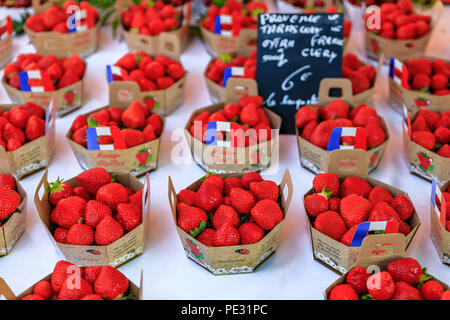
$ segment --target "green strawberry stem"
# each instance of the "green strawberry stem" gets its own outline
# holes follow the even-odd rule
[[[422,271],[422,276],[419,281],[419,282],[416,287],[419,288],[421,288],[425,282],[429,281],[429,280],[433,279],[433,276],[430,275],[426,272],[427,268],[423,268]]]
[[[360,297],[361,300],[370,300],[374,298],[368,293],[365,294]]]
[[[52,194],[58,191],[63,191],[65,190],[64,187],[61,186],[61,182],[64,181],[58,176],[57,180],[54,182],[50,182],[49,184],[50,190],[48,191],[51,195]]]
[[[207,224],[205,220],[202,220],[198,228],[194,228],[196,229],[190,231],[190,235],[195,238],[202,232],[205,230]]]

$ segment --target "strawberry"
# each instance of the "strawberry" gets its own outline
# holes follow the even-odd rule
[[[41,137],[45,135],[45,129],[46,125],[44,120],[34,115],[32,115],[29,119],[26,126],[25,132],[26,136],[29,141],[32,141]]]
[[[52,211],[50,217],[51,221],[61,227],[68,229],[72,226],[78,223],[80,219],[84,218],[84,214],[86,209],[86,201],[78,196],[69,196],[69,197],[59,200],[56,206]]]
[[[384,143],[386,139],[386,135],[382,127],[377,124],[370,124],[370,123],[365,127],[367,138],[367,146],[369,149],[374,148]]]
[[[209,174],[204,178],[203,183],[210,183],[214,185],[219,191],[221,193],[223,192],[224,184],[224,182],[222,178],[218,175],[213,174]]]
[[[128,194],[124,186],[118,183],[110,183],[101,187],[98,191],[96,195],[96,200],[110,207],[113,211],[117,211],[117,206],[121,203],[128,203]]]
[[[350,53],[346,53],[348,54],[345,54],[342,61],[342,65],[352,70],[358,70],[361,66],[361,64],[358,58],[355,54]]]
[[[436,143],[436,139],[434,135],[430,132],[424,131],[415,131],[417,132],[412,132],[412,136],[411,137],[414,142],[427,149],[432,150],[434,147]]]
[[[83,274],[84,279],[88,281],[91,285],[94,285],[96,280],[102,269],[102,267],[98,266],[89,266],[85,268]]]
[[[237,229],[232,225],[228,223],[224,223],[226,224],[221,225],[216,231],[214,235],[214,245],[217,246],[231,246],[239,244],[240,240],[240,235]]]
[[[369,274],[366,269],[360,266],[355,267],[349,271],[346,277],[346,283],[354,288],[358,294],[362,294],[367,293],[367,280],[370,276],[370,272]]]
[[[201,209],[197,207],[190,206],[180,202],[177,206],[178,219],[177,220],[177,225],[183,230],[187,233],[195,232],[195,229],[199,229],[202,222],[207,223],[208,218],[205,212]]]
[[[214,214],[212,219],[212,223],[215,229],[217,230],[222,225],[226,223],[228,223],[232,225],[236,228],[238,228],[241,222],[237,212],[235,211],[233,207],[227,205],[221,204],[217,209]]]
[[[425,300],[440,300],[444,292],[444,289],[442,285],[438,282],[434,280],[430,280],[426,282],[425,282],[421,288],[420,287],[420,292]]]
[[[402,281],[400,281],[395,284],[396,287],[394,295],[391,298],[391,300],[423,300],[422,296],[419,290],[408,284]]]
[[[405,282],[410,285],[415,285],[419,282],[422,277],[422,268],[420,264],[413,258],[407,257],[408,258],[403,258],[390,263],[387,267],[387,270],[396,282],[401,281]]]
[[[88,125],[87,119],[85,115],[80,115],[76,117],[72,124],[71,129],[74,132],[81,128],[82,128]]]
[[[31,30],[35,32],[41,32],[46,31],[46,27],[43,22],[41,17],[39,16],[32,15],[26,20],[25,25]]]
[[[373,207],[372,203],[368,200],[361,196],[356,194],[351,194],[340,200],[340,211],[342,218],[345,222],[348,229],[355,225],[358,225],[363,222],[366,221]]]
[[[137,66],[137,62],[136,55],[133,53],[127,53],[117,61],[115,65],[120,67],[124,69],[129,72],[130,72],[136,68]]]
[[[13,76],[17,76],[19,73],[21,71],[19,66],[15,63],[9,63],[5,65],[4,70],[4,75],[9,81],[9,78]]]
[[[200,208],[206,212],[209,212],[214,210],[223,202],[223,198],[221,192],[214,184],[208,183],[203,183],[197,191],[196,194],[196,206]]]
[[[186,189],[182,189],[177,195],[177,199],[178,203],[182,203],[186,204],[190,206],[195,206],[196,192]]]
[[[178,64],[172,64],[167,67],[167,72],[169,76],[176,80],[177,80],[183,77],[185,73],[184,69]]]
[[[111,178],[108,172],[103,168],[92,168],[81,173],[77,176],[77,180],[81,185],[84,189],[92,195],[95,195],[101,187],[111,182]]]
[[[302,138],[308,141],[310,141],[311,136],[313,131],[314,131],[318,124],[317,121],[311,121],[306,124],[303,129],[301,135]]]
[[[308,214],[313,217],[317,217],[320,213],[327,211],[329,209],[329,205],[327,196],[321,193],[315,193],[309,195],[305,197],[305,208]]]
[[[337,127],[337,125],[336,120],[327,120],[318,124],[318,125],[314,130],[311,135],[310,140],[311,143],[317,146],[325,149],[328,145],[332,130]]]
[[[320,232],[328,236],[337,241],[339,241],[346,232],[347,230],[346,225],[344,221],[338,213],[331,211],[326,211],[318,215],[314,223],[314,228]]]
[[[346,118],[348,117],[349,110],[350,108],[349,106],[344,100],[340,99],[335,99],[327,104],[323,109],[322,115],[324,119],[329,120],[329,119]]]
[[[8,174],[0,174],[0,186],[8,188],[12,190],[15,190],[16,186],[14,178]]]
[[[255,206],[251,210],[251,215],[254,219],[257,225],[263,229],[269,231],[271,230],[282,221],[283,217],[283,213],[277,202],[269,199],[265,199],[257,202]],[[234,188],[231,194],[233,195]]]
[[[132,230],[142,223],[142,212],[140,208],[133,204],[122,203],[117,206],[117,221],[123,226],[124,230],[128,232]]]
[[[252,244],[257,242],[261,240],[264,236],[264,231],[258,225],[254,223],[249,222],[247,223],[243,223],[238,229],[240,237],[240,244]]]
[[[415,27],[416,31],[415,36],[416,38],[420,38],[422,37],[431,31],[431,28],[428,23],[422,20],[420,20],[415,22]]]
[[[426,120],[428,127],[432,130],[434,130],[436,128],[436,124],[437,124],[440,118],[440,115],[437,113],[433,111],[427,109],[423,109],[423,108],[417,113],[417,117],[422,117]]]
[[[138,145],[142,144],[145,142],[143,133],[141,131],[133,129],[122,129],[121,132],[126,144],[127,148],[131,148]]]
[[[45,300],[49,300],[53,295],[53,291],[51,285],[48,281],[42,280],[43,281],[39,281],[34,287],[33,290],[33,294],[36,295],[43,297]]]
[[[94,239],[94,230],[89,226],[85,224],[75,224],[68,230],[67,237],[67,241],[69,244],[76,245],[90,245],[93,243]]]
[[[155,132],[156,136],[160,136],[162,132],[162,122],[160,117],[159,114],[155,113],[151,115],[146,119],[146,123],[147,125],[151,124]]]
[[[253,194],[243,189],[239,188],[232,188],[230,192],[230,198],[232,206],[239,214],[246,214],[250,212],[254,206],[255,204],[255,200]]]
[[[319,116],[318,110],[319,112],[320,107],[317,105],[306,105],[308,106],[304,106],[300,107],[296,113],[296,125],[298,128],[302,128],[308,123],[311,121],[317,121]]]
[[[58,179],[54,182],[49,183],[50,190],[49,191],[49,200],[52,204],[56,206],[59,201],[60,200],[68,197],[73,195],[71,194],[73,194],[71,186],[66,183],[62,182],[58,176]]]
[[[436,139],[436,142],[443,145],[444,144],[450,143],[450,129],[449,129],[445,127],[439,127],[434,131],[434,135]]]
[[[439,156],[447,158],[450,158],[450,146],[449,144],[445,144],[436,152]]]
[[[60,292],[61,289],[68,275],[73,274],[79,274],[81,277],[83,274],[83,270],[79,267],[67,261],[62,260],[57,262],[52,273],[50,281],[54,293]]]
[[[430,130],[426,122],[425,118],[424,118],[420,116],[415,118],[413,124],[412,122],[411,128],[412,132],[417,131],[430,131]]]
[[[67,243],[67,238],[68,230],[63,228],[57,227],[59,228],[56,228],[53,234],[54,238],[56,242],[65,243]]]
[[[339,213],[340,211],[340,205],[341,199],[338,197],[331,197],[328,201],[329,209],[330,211],[334,211]]]
[[[85,126],[75,131],[72,135],[72,140],[76,143],[86,148],[87,148],[87,135],[86,131],[88,128],[88,126]]]
[[[259,117],[258,108],[255,104],[251,103],[250,103],[245,106],[242,109],[239,116],[241,122],[250,126],[255,126],[259,121]]]
[[[108,245],[119,239],[124,235],[124,231],[120,223],[119,223],[110,216],[105,216],[100,222],[97,226],[95,230],[95,241],[97,245],[104,246]]]
[[[371,87],[371,83],[370,81],[364,73],[360,71],[358,71],[354,73],[352,78],[350,79],[352,83],[352,93],[354,94],[358,94],[365,91]]]
[[[412,83],[412,87],[416,90],[428,90],[431,86],[431,79],[428,75],[424,74],[418,74],[414,76]]]
[[[414,23],[408,23],[400,27],[396,30],[396,38],[399,39],[403,40],[412,39],[416,37],[416,24]]]
[[[371,212],[370,213],[368,220],[371,221],[396,221],[400,223],[401,220],[396,211],[391,208],[387,203],[383,202],[378,202],[373,208]]]
[[[133,101],[128,107],[122,114],[121,119],[122,123],[128,128],[144,128],[146,124],[146,121],[144,112],[144,108],[139,101]]]
[[[364,107],[361,107],[357,113],[355,115],[352,121],[355,126],[359,126],[364,127],[370,123],[373,124],[380,124],[379,119],[376,111],[374,108],[367,106],[364,105]]]
[[[442,295],[440,300],[450,300],[450,290],[446,290],[448,291],[445,291]]]
[[[94,285],[94,289],[95,293],[101,296],[106,299],[113,300],[120,298],[125,294],[129,287],[129,280],[119,271],[110,266],[104,266],[100,272],[96,280]]]
[[[80,81],[80,79],[75,72],[74,72],[70,69],[64,72],[64,73],[58,82],[57,88],[59,89],[65,87],[69,86]]]
[[[402,195],[398,195],[389,203],[392,208],[396,211],[401,219],[404,220],[408,219],[412,215],[415,210],[413,205],[412,203],[406,196]]]
[[[79,300],[85,296],[93,293],[92,287],[89,282],[82,278],[71,280],[70,276],[63,281],[61,289],[58,295],[58,300]]]
[[[320,173],[314,177],[313,181],[313,185],[315,192],[331,192],[331,196],[335,196],[339,194],[339,186],[340,188],[339,178],[337,174],[331,173]]]
[[[416,59],[412,59],[408,60],[406,64],[407,64],[408,74],[412,77],[413,77],[418,74],[425,74],[429,76],[431,76],[433,67],[432,62],[427,59],[423,58],[420,58]]]
[[[241,178],[241,183],[243,188],[248,189],[250,188],[250,183],[253,182],[258,182],[263,181],[263,179],[259,173],[255,172],[247,172],[249,173],[245,173]]]
[[[27,123],[29,119],[32,115],[29,111],[22,106],[18,106],[13,108],[9,111],[9,121],[15,126],[21,129],[25,129]]]
[[[351,286],[347,284],[340,284],[333,287],[333,288],[330,292],[328,298],[328,300],[359,300],[358,296],[354,288]]]
[[[143,191],[142,189],[135,192],[130,195],[129,196],[128,203],[137,206],[141,211],[142,209],[142,203]]]
[[[31,295],[27,295],[20,300],[45,300],[44,298],[38,295],[30,294]]]
[[[373,274],[367,280],[367,285],[368,291],[373,298],[377,300],[387,300],[391,298],[395,291],[395,284],[393,279],[390,273],[385,271],[384,271]]]
[[[358,73],[360,73],[364,74],[371,84],[373,84],[375,80],[376,76],[376,71],[374,67],[375,66],[369,65],[364,65],[366,66],[362,66],[358,69]]]
[[[23,144],[19,141],[13,138],[12,138],[7,141],[7,151],[13,151],[19,149]]]
[[[440,59],[434,59],[432,63],[432,67],[435,74],[442,74],[446,76],[450,79],[450,64]]]
[[[214,245],[214,237],[216,232],[217,231],[211,228],[207,228],[202,232],[200,233],[196,239],[200,242],[207,246],[213,247]]]
[[[86,67],[86,63],[82,60],[78,54],[74,54],[68,58],[63,60],[62,65],[63,68],[65,72],[66,72],[70,70],[74,72],[74,74],[76,74],[78,78],[82,78],[85,72]]]
[[[383,187],[374,187],[369,194],[368,199],[372,202],[373,206],[379,202],[384,202],[389,203],[394,199],[391,194],[389,190]]]
[[[96,228],[99,222],[106,216],[112,216],[112,212],[110,208],[106,205],[98,201],[94,200],[91,200],[87,202],[85,214],[85,224],[93,228]]]
[[[158,79],[164,76],[165,71],[164,67],[160,62],[156,61],[151,61],[153,62],[148,63],[146,67],[145,68],[145,72],[146,76],[150,79]]]
[[[403,221],[399,221],[399,233],[401,233],[406,236],[408,236],[411,231],[411,229],[409,225]]]
[[[90,294],[88,295],[87,295],[80,299],[81,300],[104,300],[100,295],[94,294]]]
[[[279,191],[278,186],[275,182],[271,181],[263,181],[259,182],[251,182],[250,185],[250,189],[253,194],[256,201],[262,200],[265,199],[270,199],[276,201],[278,200],[279,195]]]
[[[121,116],[122,118],[123,111],[121,108],[115,107],[111,107],[107,109],[108,115],[109,113],[110,120],[114,121],[118,123],[121,121]]]
[[[359,177],[346,177],[341,184],[340,193],[341,198],[345,198],[347,196],[351,194],[356,194],[361,196],[367,199],[369,195],[372,190],[372,186],[367,182],[363,179]]]
[[[59,6],[53,6],[45,10],[41,16],[46,29],[51,29],[57,24],[65,20],[65,16],[63,12]]]

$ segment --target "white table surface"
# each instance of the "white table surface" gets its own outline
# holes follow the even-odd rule
[[[294,193],[281,234],[279,250],[252,274],[214,276],[186,257],[175,227],[169,206],[167,185],[168,175],[172,176],[177,192],[206,173],[195,164],[176,165],[171,162],[171,149],[182,141],[189,159],[190,155],[183,137],[173,131],[182,128],[193,110],[211,104],[203,75],[204,70],[210,58],[200,40],[195,38],[180,58],[188,72],[183,106],[166,118],[166,126],[162,136],[159,169],[150,174],[151,194],[151,207],[149,233],[143,255],[119,268],[133,283],[139,283],[141,268],[144,272],[143,299],[322,299],[325,288],[338,278],[337,274],[313,260],[310,236],[301,196],[311,187],[314,174],[300,166],[298,150],[295,136],[282,135],[280,139],[280,169],[273,175],[264,177],[279,182],[285,169],[289,168],[294,185]],[[422,223],[406,254],[415,257],[433,275],[450,284],[450,269],[440,262],[430,237],[429,215],[430,183],[409,173],[403,154],[401,126],[401,116],[388,105],[387,67],[378,77],[375,95],[377,111],[386,119],[391,139],[380,165],[371,176],[408,192],[412,199]],[[21,183],[28,195],[27,225],[25,233],[9,255],[0,259],[0,277],[4,278],[14,292],[18,294],[51,272],[56,262],[63,258],[58,255],[39,218],[33,200],[36,186],[45,171],[41,171],[22,180]],[[73,177],[82,171],[65,138],[66,132],[77,115],[108,104],[108,93],[105,75],[105,64],[114,62],[127,52],[126,43],[112,38],[111,28],[102,28],[99,50],[88,58],[84,86],[84,108],[56,121],[56,150],[49,169],[49,178],[51,182],[59,176],[66,179]],[[450,8],[447,7],[430,41],[426,54],[449,59],[450,55],[450,28],[446,20],[450,18]],[[27,37],[14,38],[14,58],[20,53],[35,52]],[[362,39],[360,29],[357,22],[353,27],[350,44],[350,50],[362,54]],[[10,101],[3,87],[0,87],[0,103],[6,103]],[[0,9],[0,17],[5,16],[5,9]]]

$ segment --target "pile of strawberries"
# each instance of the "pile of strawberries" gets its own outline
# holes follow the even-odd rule
[[[285,1],[297,7],[304,8],[306,7],[306,0],[289,0]],[[323,8],[325,5],[324,1],[320,0],[315,0],[313,3],[313,8],[310,8],[307,8],[307,10],[313,10],[314,7],[315,8]]]
[[[53,5],[40,14],[36,14],[31,16],[26,20],[25,25],[31,30],[35,32],[43,32],[47,31],[51,32],[68,33],[67,21],[70,15],[76,11],[68,9],[72,6],[75,6],[82,10],[86,11],[86,18],[81,20],[80,24],[87,27],[89,29],[95,27],[95,26],[99,18],[98,10],[87,1],[82,1],[79,3],[75,1],[64,1],[63,6]]]
[[[380,7],[381,21],[381,25],[373,27],[366,26],[368,31],[377,32],[379,36],[388,39],[395,39],[402,40],[417,39],[423,37],[431,31],[430,22],[431,24],[431,16],[419,14],[413,12],[413,3],[409,0],[400,0],[395,3],[383,3]],[[365,14],[366,22],[372,14],[376,14],[376,11],[370,14]]]
[[[125,141],[127,149],[156,139],[161,135],[163,125],[159,114],[151,112],[154,104],[153,100],[146,104],[142,104],[138,101],[134,101],[124,110],[117,107],[109,107],[93,113],[88,116],[80,115],[74,120],[71,127],[72,133],[72,140],[83,147],[87,148],[86,131],[89,127],[110,127],[115,126],[121,128],[121,133]],[[98,144],[112,144],[112,136],[102,136],[97,140]]]
[[[386,271],[381,271],[371,275],[364,267],[357,266],[350,270],[346,276],[345,283],[336,286],[329,292],[328,300],[450,300],[450,290],[445,291],[444,287],[430,275],[425,272],[426,268],[422,268],[418,261],[412,258],[406,257],[389,263]]]
[[[354,95],[365,91],[373,87],[375,82],[376,76],[376,69],[371,65],[365,65],[360,61],[356,55],[351,53],[348,53],[343,56],[342,65],[342,74],[343,78],[349,79],[352,83],[352,92]]]
[[[0,226],[5,223],[10,216],[17,211],[21,202],[21,198],[18,192],[16,192],[16,184],[14,178],[8,174],[0,174]]]
[[[131,231],[142,223],[142,190],[135,191],[115,181],[104,168],[93,168],[79,174],[76,181],[81,185],[73,188],[69,185],[59,180],[49,184],[49,201],[53,206],[50,217],[51,222],[56,226],[53,232],[53,236],[57,242],[75,245],[94,245],[105,246],[119,239],[126,233]]]
[[[413,215],[415,209],[412,203],[406,196],[402,195],[393,196],[390,191],[382,187],[372,187],[367,181],[360,177],[354,176],[347,177],[341,183],[337,174],[329,173],[320,173],[313,180],[313,185],[314,193],[305,197],[304,202],[305,208],[315,229],[335,240],[344,244],[350,246],[357,227],[360,223],[368,221],[397,221],[399,225],[399,232],[407,236],[411,231],[410,227],[406,221]]]
[[[39,106],[30,102],[24,103],[26,104],[14,107],[8,111],[0,110],[0,147],[3,147],[7,151],[13,151],[18,149],[27,143],[37,139],[45,135],[45,110]]]
[[[450,187],[448,187],[446,191],[447,192],[442,192],[442,196],[444,197],[446,205],[446,230],[449,231],[450,231]],[[438,199],[437,195],[436,197],[435,195],[435,200],[438,206],[439,210],[443,210],[441,208],[441,199]]]
[[[133,33],[156,36],[165,31],[168,32],[178,29],[180,26],[180,13],[182,12],[171,4],[165,4],[161,1],[152,2],[150,1],[142,1],[139,5],[134,4],[129,7],[127,11],[122,12],[122,24],[125,29]]]
[[[33,293],[22,298],[22,300],[136,300],[133,294],[127,294],[130,284],[128,279],[119,271],[110,266],[90,266],[83,268],[77,266],[69,262],[61,260],[55,266],[50,281],[42,280],[35,284],[33,289]]]
[[[257,29],[258,14],[265,13],[267,12],[267,6],[264,2],[251,1],[245,4],[236,0],[227,0],[224,5],[220,8],[214,4],[209,6],[206,16],[201,22],[201,26],[211,32],[214,32],[215,20],[216,16],[225,15],[230,15],[232,18],[232,25],[222,25],[222,30],[231,30],[233,26],[235,29],[237,26],[241,29]]]
[[[206,77],[212,81],[222,86],[223,84],[223,77],[225,69],[229,67],[244,67],[244,74],[243,78],[256,79],[256,65],[257,67],[256,54],[257,56],[256,50],[253,50],[248,58],[240,56],[234,58],[228,54],[223,54],[219,57],[215,58],[209,66],[206,72]]]
[[[20,90],[20,82],[19,73],[23,71],[41,70],[43,72],[47,73],[50,79],[53,84],[54,88],[59,89],[73,84],[79,81],[83,78],[86,67],[85,63],[77,54],[73,54],[71,57],[65,58],[58,58],[53,54],[42,56],[36,53],[29,53],[25,54],[19,54],[16,61],[6,65],[4,69],[4,76],[8,84],[16,89]],[[33,81],[41,81],[30,79],[29,82],[31,86]]]
[[[271,123],[262,106],[263,100],[261,96],[243,96],[237,102],[237,104],[227,104],[221,109],[211,114],[209,111],[204,111],[195,117],[189,130],[193,137],[205,143],[206,139],[208,123],[213,121],[232,122],[236,123],[237,128],[228,133],[220,131],[216,133],[216,139],[223,140],[229,135],[232,147],[244,147],[262,142],[271,140]]]
[[[350,109],[350,107],[343,99],[335,99],[322,108],[318,105],[308,105],[300,107],[296,114],[296,125],[302,138],[319,147],[325,149],[327,148],[333,129],[339,127],[361,127],[365,129],[367,138],[367,150],[383,144],[386,140],[386,134],[381,126],[381,122],[375,109],[364,104],[360,104],[356,108]],[[355,145],[355,137],[342,137],[341,145]]]
[[[439,155],[446,158],[450,158],[450,111],[445,111],[440,114],[427,109],[422,109],[417,113],[411,126],[411,140],[416,143],[427,149],[437,153]]]
[[[113,75],[115,81],[134,81],[138,83],[141,91],[146,91],[163,90],[172,86],[175,82],[183,77],[186,72],[180,63],[163,55],[158,55],[153,57],[142,51],[135,53],[128,53],[115,63],[115,66],[121,67],[122,76]]]
[[[275,182],[263,179],[259,173],[250,172],[245,174],[241,178],[231,177],[223,179],[218,175],[207,175],[197,191],[185,189],[180,191],[177,196],[178,201],[177,208],[177,226],[207,246],[229,246],[241,244],[250,244],[258,242],[269,232],[283,220],[283,212],[279,203],[279,187]]]
[[[350,20],[346,19],[344,19],[343,24],[343,37],[346,38],[350,36],[352,26],[352,22]],[[325,13],[333,14],[338,13],[343,13],[343,10],[338,10],[336,7],[332,6],[331,6],[326,9]],[[304,12],[306,14],[313,14],[317,11],[313,8],[311,9],[305,9]]]
[[[417,59],[411,59],[406,62],[408,73],[409,85],[407,89],[411,89],[433,94],[433,95],[444,96],[450,94],[449,84],[450,76],[450,64],[444,60],[438,59],[434,59],[433,61],[423,58],[419,58]]]

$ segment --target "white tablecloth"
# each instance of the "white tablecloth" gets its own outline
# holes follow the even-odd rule
[[[166,126],[162,138],[159,169],[150,174],[151,188],[151,208],[149,233],[143,255],[119,268],[133,283],[139,283],[140,273],[144,270],[143,299],[322,299],[325,288],[338,278],[337,274],[313,260],[310,235],[301,196],[312,186],[313,174],[300,166],[296,136],[282,135],[280,139],[280,167],[277,174],[265,177],[279,182],[285,169],[289,168],[294,185],[294,195],[282,231],[278,251],[252,274],[214,276],[186,257],[175,228],[168,202],[168,176],[172,177],[177,192],[206,173],[195,164],[176,165],[171,162],[172,147],[182,142],[188,152],[184,138],[177,129],[183,128],[192,110],[212,104],[204,81],[203,72],[210,58],[200,40],[195,38],[180,58],[188,72],[184,104],[166,119]],[[430,237],[429,215],[430,183],[410,173],[404,159],[401,126],[401,116],[390,107],[387,100],[388,94],[387,67],[379,76],[375,93],[377,111],[386,119],[391,138],[382,162],[371,176],[408,192],[412,199],[422,223],[406,254],[413,257],[428,268],[427,272],[450,284],[449,266],[441,264]],[[9,255],[0,259],[0,277],[4,278],[14,292],[18,294],[51,272],[56,262],[63,258],[58,255],[39,218],[33,202],[36,185],[42,177],[43,170],[20,181],[28,195],[27,225],[25,233]],[[82,171],[64,137],[76,115],[104,106],[108,104],[108,91],[105,76],[105,65],[116,61],[127,52],[126,43],[112,37],[111,28],[102,28],[99,50],[87,59],[87,69],[84,82],[84,108],[56,121],[56,150],[49,169],[49,178],[52,182],[59,176],[66,179],[73,177]],[[432,37],[426,54],[450,59],[450,28],[446,19],[450,19],[450,8],[447,7]],[[35,52],[27,37],[14,38],[14,58],[20,53]],[[362,39],[360,29],[357,22],[352,29],[350,48],[362,54]],[[2,86],[0,90],[1,104],[10,101]],[[5,16],[5,9],[1,9],[0,17]]]

